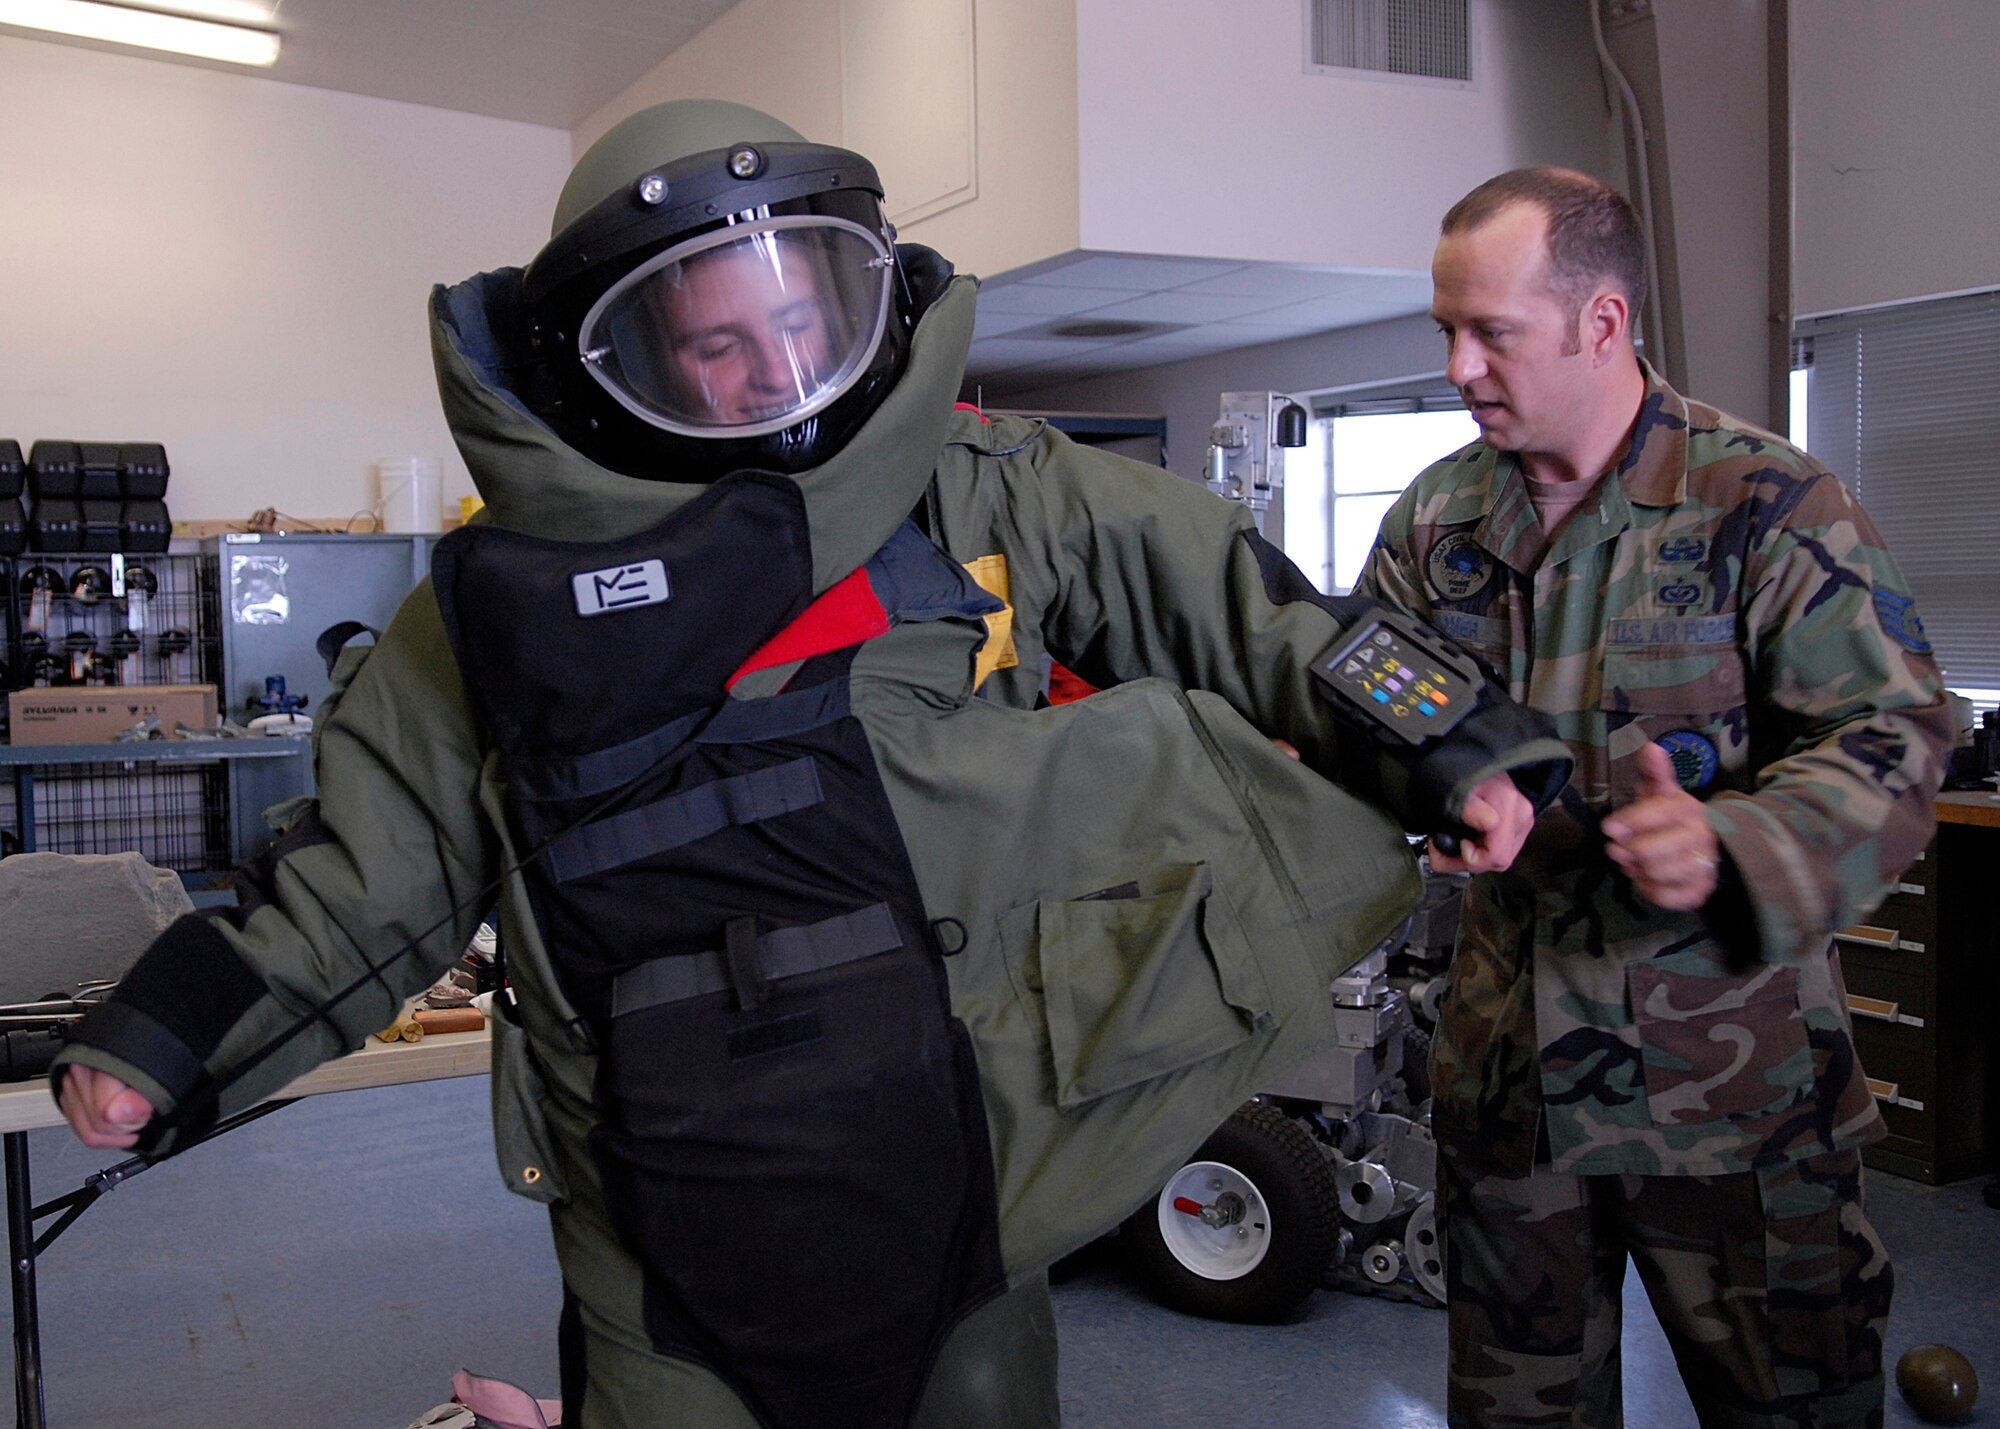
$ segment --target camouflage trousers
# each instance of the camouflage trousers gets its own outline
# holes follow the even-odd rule
[[[1447,1238],[1450,1329],[1448,1423],[1456,1429],[1525,1429],[1530,1426],[1614,1429],[1623,1423],[1620,1352],[1622,1291],[1627,1256],[1636,1264],[1704,1429],[1825,1429],[1883,1424],[1882,1342],[1894,1281],[1882,1244],[1864,1214],[1859,1153],[1849,1150],[1749,1172],[1714,1176],[1565,1175],[1539,1167],[1529,1177],[1464,1176],[1446,1160],[1442,1187]]]

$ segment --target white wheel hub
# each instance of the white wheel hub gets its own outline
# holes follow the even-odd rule
[[[1263,1195],[1254,1182],[1237,1168],[1218,1162],[1198,1161],[1187,1164],[1169,1180],[1157,1199],[1157,1222],[1163,1242],[1175,1259],[1190,1272],[1208,1280],[1225,1281],[1244,1277],[1262,1263],[1270,1247],[1270,1214]]]

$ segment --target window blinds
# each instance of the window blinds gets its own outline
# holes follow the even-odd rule
[[[1814,455],[1845,480],[1879,527],[1910,586],[1949,687],[2000,689],[2000,291],[1805,321],[1799,326],[1812,366],[1808,443]]]

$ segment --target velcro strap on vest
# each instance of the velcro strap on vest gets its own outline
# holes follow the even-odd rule
[[[709,722],[691,737],[696,744],[748,743],[791,738],[846,718],[850,710],[849,687],[845,679],[834,679],[812,686],[754,700],[727,699]]]
[[[758,969],[765,985],[805,973],[823,970],[901,948],[902,939],[888,905],[880,903],[814,923],[777,929],[756,939]],[[620,974],[613,985],[612,1017],[707,995],[737,986],[727,951],[719,950],[653,960]]]
[[[711,714],[705,707],[616,746],[581,755],[519,755],[508,761],[507,775],[512,792],[524,799],[535,801],[581,798],[605,793],[644,774],[665,756],[686,743]]]
[[[762,1004],[769,991],[770,976],[764,968],[755,929],[755,917],[741,916],[730,920],[725,926],[724,956],[731,981],[735,989],[738,1007],[745,1011],[754,1011]]]
[[[577,828],[550,845],[545,865],[556,882],[566,882],[634,863],[651,856],[696,841],[729,826],[752,823],[822,803],[824,797],[814,759],[808,756],[767,768],[710,782],[633,810]]]

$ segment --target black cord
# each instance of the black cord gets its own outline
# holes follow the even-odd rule
[[[225,1073],[203,1077],[172,1110],[149,1124],[163,1132],[194,1124],[196,1113],[218,1112],[221,1096],[313,1025],[324,1022],[338,1032],[328,1014],[362,989],[383,981],[383,974],[421,947],[427,938],[450,924],[471,907],[492,900],[509,879],[544,856],[553,844],[580,826],[603,815],[628,798],[647,776],[691,755],[701,732],[727,704],[726,697],[682,740],[633,777],[549,835],[473,894],[457,902],[442,916],[380,962],[369,962],[366,972],[295,1020],[292,1025],[240,1060]],[[148,1159],[163,1160],[199,1142],[195,1141]]]

